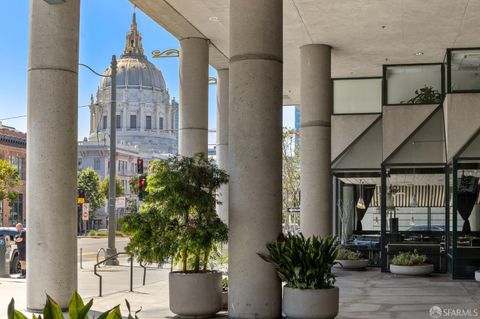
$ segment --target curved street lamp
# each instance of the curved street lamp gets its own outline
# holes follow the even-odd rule
[[[98,76],[111,78],[111,99],[110,122],[110,156],[109,179],[108,217],[109,222],[108,225],[108,247],[106,251],[107,265],[119,265],[118,259],[114,256],[118,253],[115,246],[116,224],[115,208],[116,200],[116,125],[116,85],[117,63],[116,56],[112,54],[111,69],[111,74],[107,76],[99,73],[94,70],[86,64],[78,64],[85,67]]]

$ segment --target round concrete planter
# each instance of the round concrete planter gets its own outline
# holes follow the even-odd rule
[[[432,273],[434,269],[434,265],[432,264],[425,264],[409,266],[402,266],[390,264],[390,272],[394,274],[403,275],[408,275],[417,276],[428,275]]]
[[[480,270],[476,271],[475,272],[475,280],[478,282],[480,282]]]
[[[222,291],[222,310],[228,310],[228,291]]]
[[[284,287],[283,304],[283,312],[287,318],[310,319],[329,319],[334,318],[337,316],[339,309],[339,288],[335,287],[328,289],[296,289]]]
[[[181,317],[192,318],[201,318],[214,316],[222,307],[222,288],[221,281],[222,277],[221,273],[214,272],[196,273],[171,272],[169,275],[169,286],[170,310]]]
[[[336,264],[334,267],[338,268],[349,269],[363,269],[367,267],[368,267],[369,260],[367,259],[359,259],[355,260],[334,260],[340,264]]]

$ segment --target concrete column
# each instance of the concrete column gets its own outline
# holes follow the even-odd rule
[[[275,240],[281,231],[282,191],[282,123],[283,21],[282,0],[230,0],[230,41],[229,156],[230,185],[229,194],[229,316],[233,318],[281,318],[281,284],[272,266],[259,258],[257,252],[266,252],[266,244]]]
[[[129,115],[128,115],[126,103],[123,107],[123,126],[122,131],[126,132],[128,128],[128,120]]]
[[[229,69],[218,70],[217,89],[217,118],[216,135],[217,139],[216,146],[216,155],[218,167],[228,172],[228,135],[229,121],[228,117],[229,111]],[[222,203],[216,206],[218,216],[228,225],[228,184],[222,186],[219,191],[218,201]]]
[[[201,38],[186,38],[180,40],[181,51],[180,62],[180,103],[179,126],[179,154],[183,156],[193,156],[198,153],[202,153],[207,154],[208,148],[208,74],[209,52],[209,40]]]
[[[53,297],[63,309],[67,308],[69,299],[77,287],[77,206],[76,202],[77,192],[77,115],[79,26],[80,0],[70,0],[58,5],[50,5],[42,0],[31,0],[28,80],[27,155],[27,223],[28,227],[27,246],[27,309],[37,311],[45,305],[46,293]]]
[[[325,236],[332,234],[332,196],[331,155],[331,118],[333,106],[333,88],[331,78],[331,49],[328,45],[316,44],[302,46],[300,50],[301,58],[301,78],[300,82],[301,92],[301,122],[300,145],[301,179],[301,203],[300,224],[301,230],[306,236],[317,235]]]
[[[139,127],[140,131],[143,131],[145,127],[145,116],[144,109],[145,105],[144,104],[140,104],[140,116]]]

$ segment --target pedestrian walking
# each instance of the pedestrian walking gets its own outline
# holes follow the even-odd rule
[[[15,243],[16,243],[19,254],[19,259],[21,267],[21,276],[18,278],[26,278],[26,232],[21,223],[16,224],[16,229],[18,233],[15,237]]]

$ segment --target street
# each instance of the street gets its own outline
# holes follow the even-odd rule
[[[93,238],[83,237],[79,237],[77,241],[78,257],[79,262],[80,260],[80,252],[82,252],[82,261],[85,262],[91,261],[95,261],[98,251],[102,248],[106,249],[108,245],[108,237]],[[125,247],[129,241],[129,237],[116,237],[116,244],[117,252],[125,252]],[[101,251],[100,256],[102,257],[105,255]],[[102,258],[98,259],[102,261]]]

